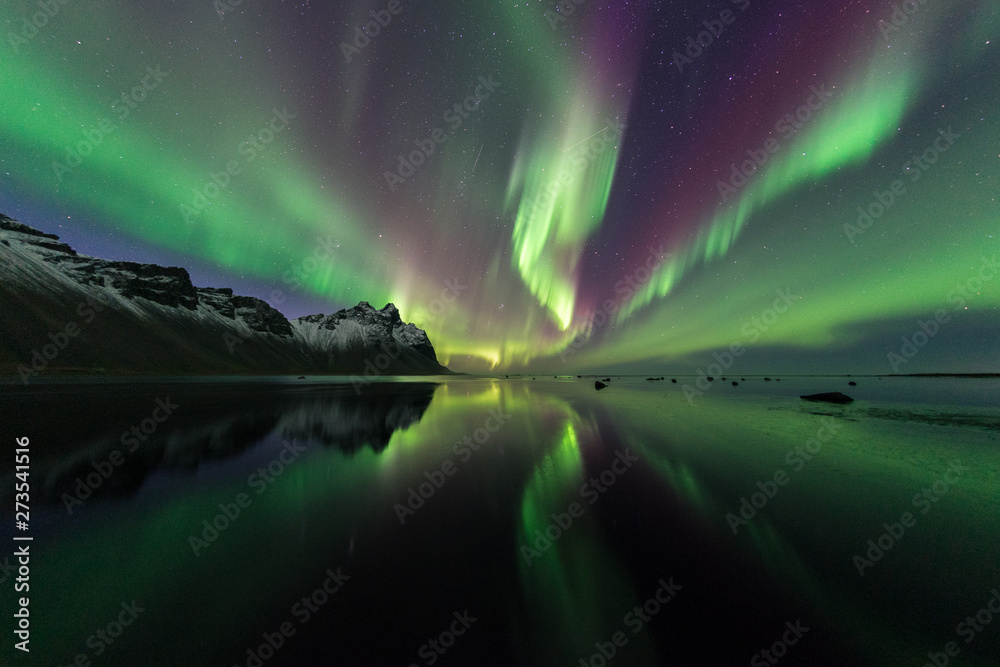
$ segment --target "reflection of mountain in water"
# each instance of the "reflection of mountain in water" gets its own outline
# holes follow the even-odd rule
[[[280,418],[278,426],[279,432],[284,439],[318,442],[326,446],[335,446],[348,453],[354,453],[367,444],[376,452],[383,452],[395,430],[404,429],[419,422],[430,403],[433,392],[433,384],[430,392],[374,395],[369,392],[360,395],[330,399],[316,398],[285,410]]]
[[[33,471],[42,481],[48,501],[59,502],[65,492],[72,494],[81,480],[96,473],[95,463],[111,473],[93,490],[93,496],[128,495],[135,493],[154,471],[194,471],[207,462],[234,458],[272,434],[279,439],[338,448],[351,455],[367,445],[378,454],[386,448],[394,432],[419,422],[431,402],[436,385],[432,383],[373,384],[356,394],[352,388],[344,385],[313,388],[234,385],[215,385],[117,388],[105,386],[78,399],[57,424],[49,420],[50,433],[40,433],[32,439],[36,442],[62,442],[66,445],[53,456],[33,461]],[[136,391],[152,396],[168,396],[178,407],[147,440],[132,451],[124,442],[135,442],[120,425],[147,422],[154,401],[134,397]],[[41,416],[47,404],[57,402],[53,396],[36,391],[35,401],[23,406],[22,413],[37,410]],[[13,493],[13,476],[7,476],[3,485],[3,496]],[[95,414],[104,416],[101,426],[95,420]],[[121,464],[108,467],[120,455]]]

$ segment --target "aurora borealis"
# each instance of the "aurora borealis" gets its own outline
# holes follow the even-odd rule
[[[198,286],[223,286],[264,299],[291,318],[366,302],[397,304],[403,318],[426,330],[442,362],[457,371],[574,372],[586,370],[692,372],[735,344],[746,346],[739,372],[866,373],[995,372],[1000,292],[997,231],[1000,187],[1000,8],[986,0],[791,2],[566,2],[433,2],[162,2],[6,0],[0,13],[0,211],[61,238],[86,255],[185,266]],[[793,295],[777,309],[775,293]]]

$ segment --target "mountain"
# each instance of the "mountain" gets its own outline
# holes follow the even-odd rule
[[[90,373],[163,375],[186,374],[287,374],[418,375],[451,373],[437,361],[434,348],[423,330],[402,321],[394,304],[378,309],[363,301],[354,307],[328,315],[311,315],[291,321],[259,298],[234,295],[232,289],[195,287],[186,269],[123,261],[111,261],[79,254],[55,235],[44,233],[0,214],[0,373],[18,376],[25,383],[44,373]]]

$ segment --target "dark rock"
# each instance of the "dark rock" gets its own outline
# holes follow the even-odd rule
[[[26,245],[48,249],[73,256],[77,254],[69,245],[58,241],[59,236],[42,232],[0,213],[0,230],[10,231],[23,235],[23,237],[18,237],[19,241]],[[10,243],[5,240],[4,244],[10,247]]]
[[[596,381],[595,382],[595,388],[598,392],[599,391],[607,387],[608,385],[603,382],[599,380],[598,380]]]
[[[233,303],[233,291],[229,288],[196,288],[198,296],[199,302],[207,307],[212,309],[228,319],[235,319],[235,306]]]
[[[671,381],[671,382],[676,384],[677,382],[677,380],[672,378]]]
[[[236,316],[243,320],[255,331],[275,334],[281,336],[292,336],[292,326],[284,316],[264,301],[254,297],[234,296],[232,302],[235,308]]]
[[[714,377],[710,376],[708,376],[707,379],[709,382],[713,382],[714,381]]]
[[[772,380],[770,379],[772,378],[766,377],[765,376],[764,381],[768,382]]]
[[[852,381],[848,382],[849,386],[856,386],[857,384],[856,382]]]
[[[854,399],[840,392],[827,392],[825,393],[821,393],[801,396],[800,399],[815,402],[825,402],[839,404],[847,404],[852,403]]]
[[[736,381],[732,381],[732,386],[737,386],[740,384]]]
[[[28,235],[56,240],[60,239],[57,235],[45,233],[28,226],[0,213],[0,229],[12,231]]]
[[[65,254],[73,257],[77,256],[76,251],[72,249],[69,245],[62,242],[38,241],[31,240],[27,242],[28,245],[43,248]]]
[[[169,307],[182,307],[188,310],[195,310],[199,304],[198,293],[185,269],[178,267],[169,267],[125,261],[114,261],[77,255],[73,252],[62,255],[44,257],[45,261],[55,264],[85,285],[94,285],[114,289],[126,299],[142,298]]]

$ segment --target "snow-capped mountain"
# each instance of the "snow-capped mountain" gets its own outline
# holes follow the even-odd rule
[[[14,375],[25,382],[41,374],[105,372],[111,374],[287,374],[310,373],[383,375],[446,373],[424,331],[403,321],[392,303],[378,311],[366,302],[330,315],[313,315],[290,321],[261,299],[236,295],[228,288],[196,288],[185,269],[123,261],[112,261],[81,255],[58,239],[0,214],[0,373]]]

